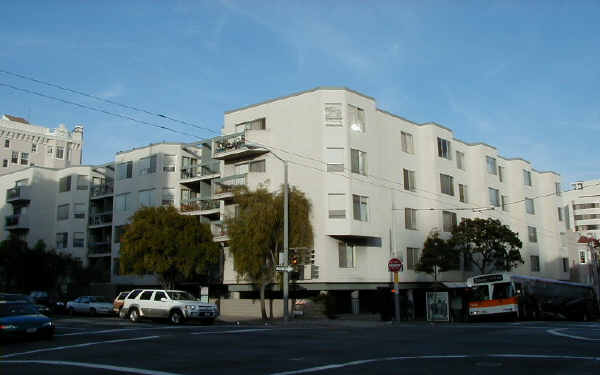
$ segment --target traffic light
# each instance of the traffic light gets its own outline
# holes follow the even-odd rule
[[[289,263],[291,266],[295,266],[298,264],[299,260],[298,253],[297,249],[289,249]]]

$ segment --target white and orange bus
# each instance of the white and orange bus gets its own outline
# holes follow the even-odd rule
[[[468,315],[470,319],[486,316],[499,316],[504,315],[523,320],[535,320],[547,318],[582,320],[587,320],[598,315],[598,306],[592,286],[584,284],[511,274],[512,273],[498,273],[472,277],[467,280],[468,296]]]

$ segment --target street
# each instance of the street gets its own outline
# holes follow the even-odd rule
[[[52,341],[23,341],[2,343],[0,371],[3,375],[16,374],[146,374],[150,375],[185,374],[296,374],[305,373],[328,374],[384,374],[395,373],[428,374],[432,373],[517,374],[596,374],[600,369],[600,323],[557,322],[433,324],[422,322],[405,322],[395,325],[376,322],[294,321],[288,324],[260,325],[219,324],[211,326],[194,325],[172,326],[164,323],[146,322],[135,324],[114,318],[65,317],[56,319],[57,331]]]

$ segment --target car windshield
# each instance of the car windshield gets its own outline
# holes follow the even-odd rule
[[[4,317],[9,316],[25,315],[38,314],[37,308],[33,305],[29,303],[19,302],[10,302],[8,303],[0,303],[0,316]]]
[[[194,297],[190,294],[186,292],[180,291],[167,291],[167,293],[172,300],[195,300],[195,297]]]
[[[99,296],[89,296],[90,302],[110,302],[105,297]]]

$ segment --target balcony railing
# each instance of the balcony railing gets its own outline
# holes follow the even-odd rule
[[[99,254],[104,254],[111,253],[111,246],[110,241],[104,241],[100,242],[89,242],[88,245],[88,254],[96,255]]]
[[[17,201],[22,200],[30,200],[31,198],[31,186],[18,186],[7,190],[6,201],[9,202]]]
[[[187,200],[182,200],[181,205],[181,212],[196,211],[204,211],[216,209],[220,209],[220,200],[208,200],[192,199]]]
[[[24,229],[28,228],[29,224],[28,216],[25,214],[18,214],[14,215],[9,215],[5,217],[5,228],[8,229]]]
[[[111,224],[112,222],[112,211],[108,212],[92,214],[91,213],[89,220],[89,225],[100,225]]]
[[[211,231],[214,237],[223,237],[227,236],[228,232],[228,229],[227,224],[224,223],[219,221],[220,222],[215,222],[211,223]]]
[[[98,185],[92,185],[91,188],[91,196],[94,197],[113,194],[113,185],[111,184],[102,184]]]
[[[214,153],[217,154],[223,153],[240,149],[246,145],[246,139],[245,132],[239,132],[217,138],[214,142]]]
[[[216,195],[233,192],[237,188],[246,185],[247,181],[247,174],[241,174],[235,175],[223,178],[215,179],[213,185],[213,195]]]
[[[181,179],[187,179],[200,177],[204,177],[214,175],[220,173],[220,165],[219,161],[212,161],[199,165],[187,166],[183,166],[181,172]]]

